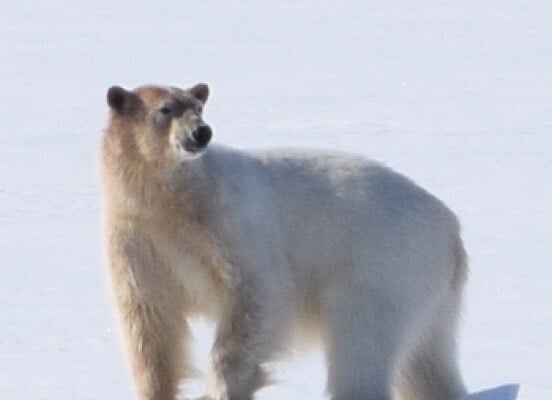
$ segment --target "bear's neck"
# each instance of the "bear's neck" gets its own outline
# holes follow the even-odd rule
[[[128,217],[146,220],[155,219],[161,215],[185,218],[191,221],[197,218],[200,206],[204,203],[201,197],[204,185],[201,183],[202,175],[199,163],[189,166],[169,167],[161,165],[146,164],[142,160],[128,159],[120,154],[109,154],[104,154],[103,166],[104,164],[103,179],[105,188],[106,206],[110,214],[121,215]]]

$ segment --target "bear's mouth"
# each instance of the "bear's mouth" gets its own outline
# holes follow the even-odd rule
[[[203,145],[203,146],[197,143],[192,139],[184,139],[177,147],[182,153],[190,155],[199,155],[205,151],[207,147],[207,145]]]
[[[196,142],[193,140],[186,139],[182,145],[182,147],[186,152],[194,154],[199,153],[205,150],[207,146],[208,145],[201,145]]]

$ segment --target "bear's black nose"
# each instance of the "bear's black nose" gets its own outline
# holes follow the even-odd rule
[[[207,125],[200,125],[192,134],[193,139],[196,141],[196,145],[200,147],[205,147],[208,143],[210,140],[212,136],[212,132],[211,128]]]

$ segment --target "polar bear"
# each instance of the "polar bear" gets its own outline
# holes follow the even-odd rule
[[[315,331],[327,359],[327,389],[332,400],[397,400],[452,400],[466,393],[456,362],[455,332],[467,271],[466,258],[456,217],[443,203],[401,175],[377,163],[353,155],[305,150],[244,151],[211,144],[212,131],[201,115],[209,94],[208,85],[198,84],[188,89],[151,85],[129,90],[114,86],[107,93],[110,115],[101,148],[106,246],[113,293],[138,397],[142,400],[175,400],[179,381],[191,374],[188,317],[200,313],[217,323],[212,353],[212,384],[205,398],[220,400],[247,400],[267,382],[263,364],[283,353],[295,332]]]

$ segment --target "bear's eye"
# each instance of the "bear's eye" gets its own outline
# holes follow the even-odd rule
[[[174,110],[170,107],[168,106],[164,106],[159,109],[159,111],[164,115],[170,115],[173,111]]]

